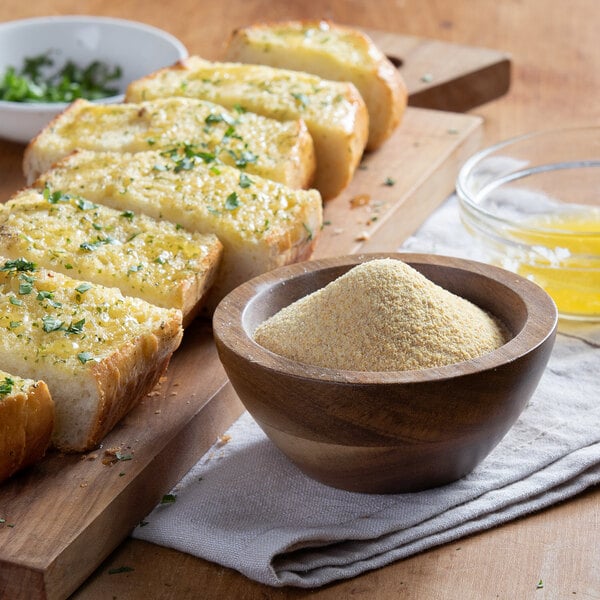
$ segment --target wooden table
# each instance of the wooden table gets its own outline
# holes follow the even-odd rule
[[[574,0],[568,3],[551,0],[506,1],[490,0],[431,0],[331,1],[274,2],[270,0],[235,0],[216,2],[180,0],[174,4],[156,0],[86,0],[38,0],[32,4],[16,0],[4,0],[0,6],[0,21],[49,14],[100,14],[140,20],[169,30],[183,41],[190,52],[217,59],[223,40],[232,28],[259,20],[291,18],[324,17],[362,27],[497,49],[512,55],[512,86],[509,94],[470,111],[485,118],[484,142],[489,143],[533,129],[600,122],[600,56],[597,39],[600,22],[600,7],[596,0]],[[364,599],[432,599],[600,598],[600,570],[597,559],[600,548],[600,490],[593,489],[570,501],[500,527],[424,553],[353,579],[315,590],[272,589],[246,579],[235,571],[168,549],[127,539],[74,595],[78,600],[155,598],[168,599],[206,598],[269,599],[310,597],[326,600],[350,597]],[[23,184],[20,172],[21,145],[0,142],[0,192],[4,198]],[[109,568],[124,565],[134,567],[132,572],[110,575]]]

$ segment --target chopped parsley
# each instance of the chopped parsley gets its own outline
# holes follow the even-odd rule
[[[236,192],[233,192],[226,198],[225,203],[225,209],[228,210],[234,210],[240,206],[240,201],[238,196]]]
[[[77,354],[77,357],[82,364],[86,364],[88,362],[93,361],[97,361],[97,359],[89,352],[82,352]]]
[[[89,290],[93,287],[90,283],[86,282],[79,284],[75,289],[78,293],[82,294]]]
[[[3,381],[0,381],[0,396],[4,396],[9,395],[12,391],[14,386],[14,382],[13,378],[6,376]]]
[[[307,95],[302,93],[291,93],[292,96],[303,109],[307,107],[309,103],[309,99]]]
[[[112,67],[105,63],[97,60],[84,67],[78,65],[73,61],[69,60],[60,68],[54,69],[55,63],[50,54],[41,54],[33,57],[26,57],[22,66],[18,69],[14,66],[9,66],[4,73],[0,80],[0,99],[13,102],[71,102],[77,98],[83,98],[91,100],[112,96],[118,93],[118,89],[110,84],[122,76],[122,69],[118,66]]]
[[[160,504],[171,504],[176,502],[177,496],[173,494],[164,494],[160,502]]]
[[[243,173],[240,174],[239,182],[239,186],[244,189],[250,187],[253,183],[251,179],[249,178],[247,174]]]
[[[28,272],[35,271],[37,268],[36,264],[23,258],[16,258],[18,259],[10,260],[6,261],[4,265],[0,269],[0,271],[13,272]]]

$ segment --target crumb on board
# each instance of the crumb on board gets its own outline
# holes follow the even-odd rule
[[[371,200],[371,195],[364,193],[363,194],[359,194],[355,196],[350,199],[350,204],[351,208],[356,208],[362,206],[368,205]]]

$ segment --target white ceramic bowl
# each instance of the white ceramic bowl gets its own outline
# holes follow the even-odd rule
[[[0,76],[11,66],[20,69],[25,59],[50,52],[58,69],[71,59],[79,66],[86,67],[96,59],[111,66],[120,66],[122,73],[120,79],[110,84],[124,92],[128,83],[155,70],[172,64],[188,55],[187,49],[178,39],[166,32],[143,23],[106,17],[69,15],[41,17],[0,23]],[[0,138],[27,144],[52,118],[66,107],[67,103],[33,103],[0,101]],[[104,99],[99,102],[119,102],[123,100],[123,93]]]

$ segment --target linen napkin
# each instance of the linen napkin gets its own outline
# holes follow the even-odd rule
[[[481,531],[573,496],[600,481],[600,325],[561,323],[552,356],[538,387],[520,419],[490,455],[469,475],[454,483],[418,493],[386,495],[359,494],[334,489],[307,478],[273,446],[246,412],[195,466],[174,489],[175,503],[158,505],[132,536],[183,551],[237,570],[252,579],[274,586],[315,587],[353,576],[472,533]],[[400,250],[480,258],[473,255],[473,243],[459,221],[456,197],[451,197]]]

